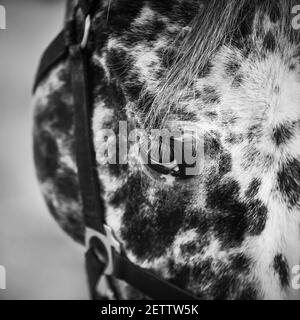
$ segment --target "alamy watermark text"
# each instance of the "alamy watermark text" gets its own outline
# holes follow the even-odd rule
[[[5,290],[6,288],[6,270],[4,266],[0,265],[0,290]]]
[[[292,14],[295,15],[292,20],[292,25],[293,29],[298,30],[300,29],[300,3],[299,5],[295,5],[292,9]]]
[[[6,10],[4,6],[2,5],[0,5],[0,30],[5,30],[6,28]]]

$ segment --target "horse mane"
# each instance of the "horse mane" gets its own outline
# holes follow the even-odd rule
[[[209,0],[199,11],[195,16],[191,24],[189,33],[181,43],[174,62],[167,72],[160,86],[157,91],[154,101],[149,101],[152,107],[146,106],[149,111],[145,117],[145,123],[148,128],[153,128],[158,122],[162,126],[171,110],[177,106],[186,93],[199,73],[205,69],[213,55],[223,44],[234,42],[234,36],[241,38],[245,37],[242,33],[247,29],[252,29],[254,15],[259,12],[262,18],[265,14],[275,17],[282,29],[283,34],[287,32],[291,33],[292,6],[296,5],[296,0]],[[142,92],[141,99],[148,104]],[[254,22],[259,24],[259,20]],[[248,18],[252,16],[252,20]]]

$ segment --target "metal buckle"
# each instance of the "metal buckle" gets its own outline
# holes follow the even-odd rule
[[[90,15],[87,15],[86,19],[85,20],[85,24],[83,36],[80,46],[82,50],[83,49],[86,48],[90,32],[91,26],[91,19]]]
[[[89,248],[91,239],[95,237],[101,241],[101,242],[104,246],[107,252],[108,256],[108,260],[107,265],[104,272],[105,275],[113,275],[114,271],[113,254],[113,248],[117,253],[121,254],[121,244],[116,238],[113,231],[109,226],[105,225],[104,226],[104,230],[105,234],[103,234],[94,230],[90,228],[86,228],[86,247]],[[100,256],[99,258],[99,252],[98,254],[96,249],[95,252],[96,256],[97,255],[100,260],[102,260]]]

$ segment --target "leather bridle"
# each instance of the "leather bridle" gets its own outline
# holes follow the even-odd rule
[[[42,57],[35,81],[33,91],[35,92],[41,82],[53,67],[66,58],[70,59],[72,87],[74,100],[75,122],[76,157],[83,210],[83,214],[86,228],[86,267],[91,295],[92,299],[97,299],[97,288],[105,279],[115,278],[126,282],[149,298],[157,300],[199,300],[192,294],[159,277],[152,272],[131,262],[126,256],[122,245],[116,237],[110,227],[106,225],[104,213],[104,205],[100,196],[101,190],[96,169],[96,158],[92,140],[91,123],[93,105],[91,99],[92,94],[89,85],[89,71],[87,51],[87,46],[91,24],[91,12],[93,1],[78,1],[77,10],[81,11],[85,22],[83,33],[78,34],[76,28],[65,27],[48,47]],[[103,262],[103,248],[105,248],[107,259]],[[111,281],[109,282],[111,289],[116,292]],[[79,41],[69,39],[75,39],[80,37]]]

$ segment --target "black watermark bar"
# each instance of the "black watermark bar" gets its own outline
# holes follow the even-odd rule
[[[82,319],[86,320],[119,319],[182,319],[182,317],[190,319],[208,319],[214,317],[225,319],[228,317],[240,319],[246,317],[257,317],[261,309],[266,307],[269,317],[273,311],[278,316],[287,317],[289,311],[293,312],[298,311],[293,309],[299,307],[299,302],[293,303],[286,301],[212,301],[207,300],[197,302],[181,301],[170,301],[165,301],[0,301],[0,307],[1,313],[8,316],[2,319],[42,319],[46,317],[50,319]]]

